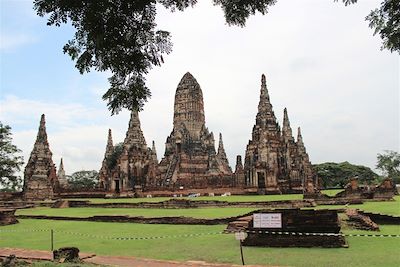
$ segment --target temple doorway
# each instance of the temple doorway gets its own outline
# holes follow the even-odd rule
[[[258,186],[258,188],[264,188],[266,187],[265,174],[264,172],[257,172]]]
[[[120,193],[120,185],[119,180],[115,180],[115,191],[116,193]]]

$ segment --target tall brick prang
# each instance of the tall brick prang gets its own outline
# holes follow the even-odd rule
[[[267,88],[265,75],[261,76],[261,83],[260,98],[256,118],[256,122],[252,131],[252,137],[247,146],[246,150],[244,167],[246,186],[258,189],[259,193],[300,193],[304,191],[314,191],[314,185],[315,175],[302,139],[300,128],[296,142],[293,136],[286,107],[284,111],[283,125],[282,132],[274,113]]]
[[[165,187],[175,188],[178,187],[193,188],[216,187],[232,185],[232,173],[226,159],[226,155],[222,144],[219,156],[215,150],[215,142],[213,133],[208,130],[205,124],[203,93],[199,84],[195,78],[188,72],[183,77],[179,83],[176,90],[174,108],[173,129],[166,141],[166,146],[164,156],[159,165],[159,183]]]
[[[43,113],[41,116],[40,124],[36,140],[32,151],[24,172],[24,178],[23,195],[26,200],[40,200],[53,198],[54,192],[58,190],[59,184],[56,173],[56,168],[53,162],[46,131],[45,115]]]

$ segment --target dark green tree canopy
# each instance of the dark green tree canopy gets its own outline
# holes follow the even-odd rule
[[[83,170],[74,173],[70,176],[67,176],[67,178],[70,189],[75,190],[90,190],[88,191],[95,189],[98,183],[98,172],[95,170],[89,171]]]
[[[348,162],[336,163],[330,162],[326,162],[328,163],[316,164],[313,165],[318,177],[322,178],[323,188],[342,188],[348,183],[350,178],[358,176],[360,183],[368,183],[366,184],[378,183],[379,176],[375,173],[369,168],[364,166],[358,165],[354,165]]]
[[[21,170],[21,166],[24,164],[23,157],[18,155],[21,151],[16,146],[12,144],[12,138],[11,127],[7,125],[3,125],[0,121],[0,184],[2,191],[15,191],[21,188],[22,180],[20,176],[16,175],[17,172]]]
[[[376,168],[380,170],[383,174],[385,176],[393,179],[395,183],[400,183],[400,155],[398,152],[394,151],[386,150],[385,153],[377,155],[377,163]]]
[[[118,159],[122,153],[123,151],[123,142],[119,143],[114,146],[113,153],[106,158],[107,167],[111,170],[116,167]]]
[[[103,97],[112,113],[118,113],[123,107],[132,110],[140,110],[151,95],[150,90],[146,85],[145,76],[153,66],[159,66],[164,62],[163,55],[170,53],[172,49],[171,35],[167,30],[158,29],[155,20],[158,3],[172,11],[182,11],[196,4],[198,0],[87,0],[83,1],[73,0],[34,0],[34,8],[39,16],[48,16],[47,25],[59,26],[65,23],[71,23],[76,30],[74,37],[65,44],[63,48],[64,53],[68,54],[76,63],[76,67],[82,74],[93,69],[100,71],[111,71],[112,75],[109,79],[110,87]],[[380,9],[373,10],[367,18],[370,22],[370,26],[375,28],[375,33],[379,33],[383,41],[383,47],[393,51],[400,51],[399,15],[400,5],[398,0],[384,0]],[[221,7],[224,12],[226,21],[228,25],[244,26],[249,16],[259,12],[264,15],[268,12],[268,8],[275,4],[278,0],[213,0],[214,5]],[[357,0],[341,0],[347,5],[357,2]]]

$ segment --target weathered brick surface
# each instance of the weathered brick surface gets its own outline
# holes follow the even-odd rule
[[[232,186],[233,184],[232,172],[228,162],[224,148],[221,133],[219,143],[218,152],[215,151],[215,142],[213,133],[209,131],[205,125],[203,94],[199,84],[196,80],[190,73],[186,73],[183,77],[178,85],[175,96],[173,125],[173,129],[166,141],[166,147],[164,156],[159,165],[159,173],[157,184],[165,188],[177,188],[181,187],[188,188],[210,188]]]
[[[114,152],[111,130],[109,130],[106,150],[102,166],[99,172],[99,180],[100,188],[106,191],[118,192],[139,190],[140,191],[150,185],[155,184],[155,179],[158,172],[157,165],[157,155],[155,150],[155,146],[153,141],[153,148],[148,148],[140,124],[139,115],[137,111],[132,111],[129,123],[129,125],[123,145],[123,151],[116,160],[116,164],[110,168],[109,163],[109,158]]]
[[[246,246],[286,247],[342,247],[347,245],[343,236],[305,235],[289,234],[292,233],[331,233],[335,234],[339,233],[341,228],[337,212],[332,210],[311,210],[288,209],[284,210],[271,210],[257,211],[257,213],[282,213],[282,228],[253,228],[253,220],[249,221],[249,226],[247,230],[249,230],[248,237],[242,242]],[[283,234],[263,233],[259,233],[258,230],[272,232],[283,232]]]
[[[267,88],[265,76],[262,74],[259,105],[255,124],[252,131],[252,137],[247,146],[246,150],[244,168],[246,186],[258,188],[260,193],[299,193],[305,191],[310,192],[314,192],[316,187],[315,182],[317,180],[304,145],[300,129],[298,128],[297,142],[294,140],[286,108],[284,110],[284,118],[282,132],[275,116],[270,99]]]
[[[0,209],[0,226],[8,225],[13,224],[19,223],[15,216],[15,209]]]
[[[52,199],[54,192],[60,187],[56,173],[56,169],[52,159],[52,153],[50,150],[46,132],[45,119],[44,113],[41,117],[40,125],[35,143],[24,172],[24,181],[23,194],[25,199],[31,200]]]

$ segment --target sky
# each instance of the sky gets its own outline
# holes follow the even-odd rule
[[[295,136],[297,127],[301,127],[304,142],[312,163],[335,162],[345,161],[374,168],[377,154],[389,150],[400,151],[400,135],[400,82],[399,55],[382,49],[379,36],[375,36],[364,19],[371,10],[379,6],[380,0],[366,0],[350,6],[330,0],[279,0],[265,16],[258,14],[249,18],[245,27],[230,27],[225,22],[222,10],[210,1],[201,1],[194,7],[182,12],[171,12],[159,7],[156,20],[159,28],[171,32],[174,45],[172,53],[164,57],[165,65],[153,68],[147,76],[147,83],[153,95],[140,114],[141,126],[148,145],[155,141],[159,161],[163,156],[166,138],[172,130],[174,93],[180,80],[188,70],[197,80],[203,91],[206,125],[214,134],[218,146],[218,132],[223,134],[224,145],[231,167],[235,167],[236,155],[244,155],[255,120],[259,98],[261,75],[265,73],[271,102],[278,121],[282,126],[283,108],[287,108],[291,125]],[[54,161],[57,167],[62,156],[67,175],[82,170],[99,170],[104,156],[108,129],[112,129],[115,144],[123,141],[129,123],[129,111],[112,116],[101,96],[107,91],[109,73],[92,72],[81,76],[70,58],[62,53],[62,47],[75,34],[72,26],[46,27],[46,19],[36,15],[32,8],[32,0],[0,0],[0,121],[12,127],[13,143],[19,147],[27,163],[35,141],[41,114],[45,113],[48,138]]]

